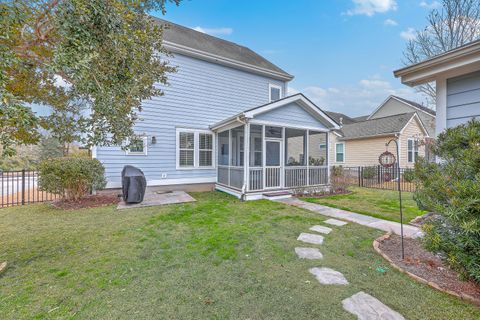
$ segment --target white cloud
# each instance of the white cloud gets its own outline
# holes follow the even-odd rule
[[[422,1],[419,3],[420,7],[422,7],[428,9],[433,9],[441,7],[441,3],[438,1],[434,1],[436,0],[430,2],[426,1]]]
[[[412,40],[416,38],[416,32],[414,28],[409,28],[406,30],[401,32],[400,35],[403,39],[408,40]]]
[[[300,91],[304,94],[321,108],[329,111],[340,112],[352,117],[366,115],[370,113],[390,95],[397,95],[401,97],[422,103],[426,101],[423,95],[416,93],[414,89],[407,87],[394,87],[391,83],[376,76],[368,79],[362,79],[357,84],[335,88],[323,88],[319,86],[308,86]],[[294,88],[289,88],[288,95],[294,94],[300,92]]]
[[[384,25],[389,26],[396,26],[398,25],[397,21],[396,21],[392,19],[387,19],[384,21]]]
[[[397,9],[397,4],[396,0],[352,0],[354,5],[353,9],[347,11],[346,15],[363,15],[372,16],[377,13],[384,13],[389,11],[393,11]]]
[[[214,28],[206,28],[198,26],[192,29],[204,33],[212,35],[229,35],[233,33],[233,29],[228,27]]]

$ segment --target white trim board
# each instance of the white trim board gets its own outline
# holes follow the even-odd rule
[[[180,185],[185,184],[185,185],[194,184],[211,183],[215,183],[217,179],[216,175],[215,177],[197,178],[189,178],[171,179],[151,180],[147,180],[147,187],[156,186]],[[122,186],[121,182],[108,182],[106,188],[107,189],[117,188],[121,188]]]

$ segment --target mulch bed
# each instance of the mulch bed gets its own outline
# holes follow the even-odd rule
[[[405,259],[401,260],[401,238],[397,235],[391,235],[377,239],[377,246],[383,256],[397,267],[417,280],[425,283],[437,289],[460,297],[480,305],[480,285],[472,281],[460,281],[458,273],[446,266],[440,258],[432,253],[424,249],[420,241],[415,239],[404,239],[405,253]]]
[[[118,196],[115,194],[100,194],[98,195],[91,195],[83,198],[77,201],[67,201],[59,200],[52,203],[52,206],[58,209],[67,210],[71,210],[87,208],[101,207],[116,204],[118,204],[119,200]]]

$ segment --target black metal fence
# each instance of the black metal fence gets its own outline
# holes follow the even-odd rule
[[[351,185],[356,185],[361,187],[391,190],[398,190],[398,168],[396,167],[387,168],[380,166],[342,167],[341,172],[346,182]],[[400,168],[400,186],[402,191],[411,192],[415,192],[415,185],[413,182],[413,169],[407,168]]]
[[[38,172],[34,171],[20,170],[22,171],[0,171],[0,208],[19,205],[49,201],[56,199],[59,196],[52,194],[39,190],[38,185]]]

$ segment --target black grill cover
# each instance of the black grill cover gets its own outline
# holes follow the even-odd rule
[[[146,180],[143,172],[139,169],[133,166],[128,165],[123,167],[122,174],[122,184],[123,200],[127,203],[141,203],[144,198],[146,187]]]

